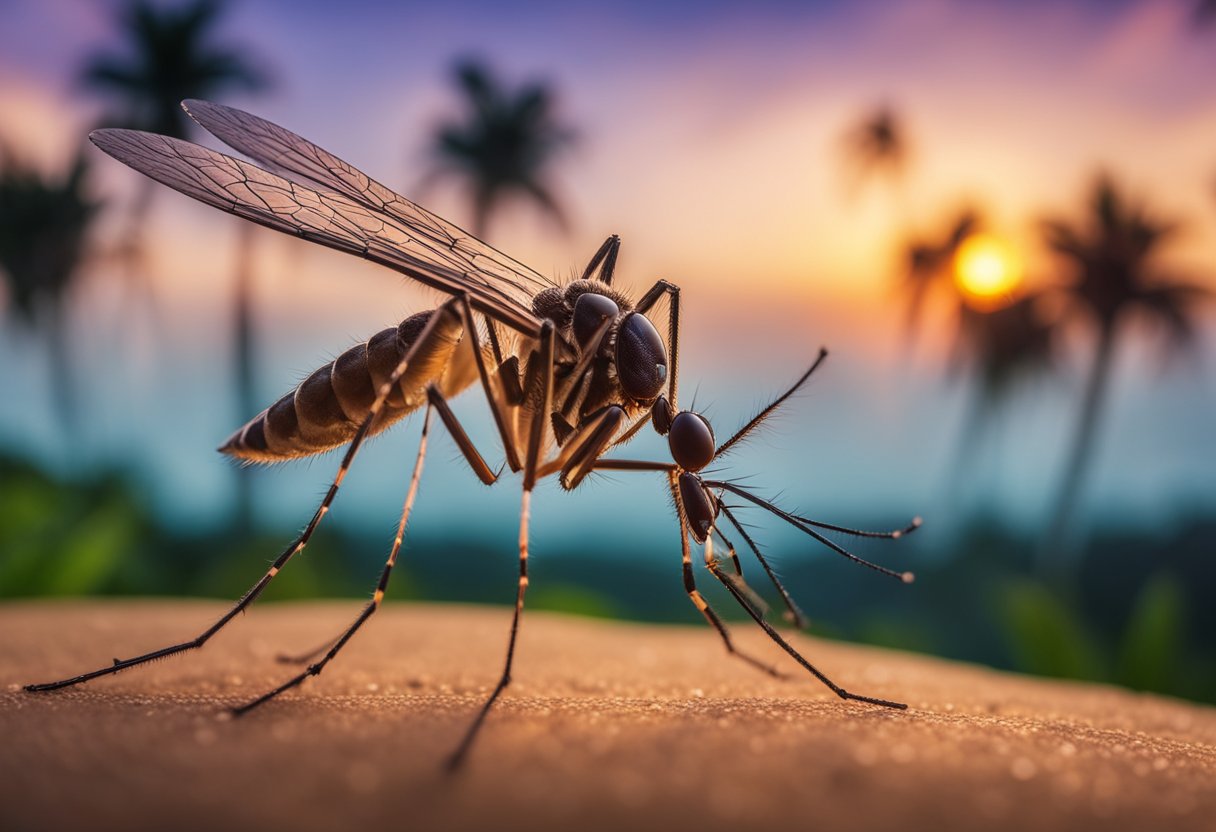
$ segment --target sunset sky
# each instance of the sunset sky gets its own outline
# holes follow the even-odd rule
[[[1096,171],[1106,169],[1157,213],[1186,221],[1171,255],[1172,267],[1216,288],[1216,27],[1198,28],[1188,0],[1057,2],[949,0],[789,3],[533,3],[522,9],[491,2],[409,4],[264,1],[232,3],[221,30],[272,72],[273,90],[228,99],[316,141],[408,195],[426,171],[429,133],[455,109],[449,67],[460,56],[482,56],[511,83],[544,78],[558,89],[562,117],[578,132],[578,143],[557,165],[553,182],[574,222],[566,237],[527,205],[495,220],[490,240],[541,271],[568,277],[612,231],[623,235],[622,281],[640,291],[660,276],[681,284],[686,302],[683,380],[725,432],[805,367],[821,343],[833,348],[831,363],[775,434],[738,463],[801,504],[864,518],[869,505],[892,517],[938,507],[966,390],[942,381],[949,334],[939,313],[910,355],[903,345],[895,260],[906,229],[933,231],[963,204],[982,206],[991,229],[1016,249],[1032,286],[1049,278],[1053,264],[1038,246],[1039,221],[1046,215],[1074,216]],[[241,420],[231,406],[226,333],[231,281],[233,220],[165,191],[158,193],[150,253],[166,320],[124,332],[123,297],[111,266],[96,265],[73,313],[96,409],[81,458],[97,463],[134,457],[173,516],[223,512],[228,470],[209,450]],[[1213,310],[1208,311],[1198,362],[1165,373],[1147,337],[1125,342],[1093,480],[1091,506],[1157,523],[1188,507],[1211,507],[1216,488]],[[345,346],[435,301],[375,267],[266,234],[259,237],[260,385],[269,401]],[[44,165],[64,164],[105,108],[74,80],[86,56],[115,43],[111,4],[73,0],[0,0],[0,141]],[[998,501],[1021,519],[1037,517],[1055,483],[1089,341],[1077,337],[1069,370],[1039,386],[1006,418],[972,502]],[[1,336],[0,382],[23,393],[0,402],[0,440],[65,467],[70,463],[48,420],[43,358],[33,343]],[[844,134],[867,112],[885,103],[902,115],[913,150],[901,188],[851,181],[843,155]],[[372,463],[354,502],[387,523],[413,435],[380,443],[396,461]],[[333,464],[324,461],[275,476],[289,496],[266,509],[288,525],[303,517]],[[117,202],[132,189],[135,175],[93,152],[97,189]],[[459,223],[469,216],[459,188],[440,185],[424,202]],[[469,484],[467,473],[437,473],[441,493]],[[455,458],[449,444],[435,458]]]

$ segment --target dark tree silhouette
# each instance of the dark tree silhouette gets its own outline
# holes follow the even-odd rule
[[[935,235],[911,240],[905,245],[905,263],[902,289],[907,294],[906,332],[910,341],[920,321],[926,299],[934,286],[951,280],[953,262],[958,249],[967,237],[979,230],[981,223],[979,212],[968,207],[960,212],[943,231]]]
[[[1070,280],[1066,290],[1071,313],[1094,330],[1096,342],[1058,495],[1041,554],[1041,569],[1068,578],[1066,537],[1081,493],[1085,472],[1090,464],[1111,377],[1116,348],[1130,318],[1136,315],[1162,331],[1172,354],[1192,344],[1195,333],[1194,309],[1210,291],[1197,284],[1181,281],[1167,273],[1159,262],[1161,249],[1176,232],[1177,224],[1151,215],[1141,204],[1130,201],[1105,173],[1096,179],[1088,199],[1087,214],[1079,224],[1057,218],[1043,222],[1045,242],[1063,263]]]
[[[20,324],[42,330],[47,341],[55,406],[66,429],[75,426],[75,398],[69,356],[69,328],[67,324],[66,301],[86,253],[87,234],[101,204],[87,197],[85,189],[88,166],[84,156],[79,153],[64,176],[49,177],[13,158],[11,154],[0,152],[0,267],[7,287],[9,315]]]
[[[846,133],[844,151],[855,180],[859,184],[869,177],[884,177],[894,184],[903,176],[910,153],[902,121],[891,107],[884,105],[866,114],[860,122]]]
[[[1028,295],[1000,308],[986,311],[976,310],[960,299],[958,328],[951,362],[954,373],[967,372],[973,380],[972,399],[960,433],[953,473],[958,479],[978,446],[986,426],[999,408],[1005,405],[1018,385],[1052,369],[1055,361],[1055,326],[1043,313],[1041,295]]]
[[[179,104],[186,98],[214,98],[233,89],[257,90],[267,86],[266,74],[249,59],[246,50],[216,43],[216,30],[226,6],[218,0],[195,0],[165,9],[146,0],[132,0],[119,15],[119,27],[126,45],[122,53],[105,52],[91,57],[82,72],[85,83],[117,100],[120,110],[107,124],[141,129],[185,139],[194,125]],[[255,414],[253,309],[252,304],[252,223],[238,222],[236,281],[233,315],[235,334],[234,371],[240,422]],[[143,281],[150,300],[151,292],[139,262],[142,250],[141,235],[157,185],[150,179],[142,177],[130,212],[128,233],[122,248],[132,279]],[[244,527],[249,524],[250,495],[247,477],[239,477],[238,520]]]
[[[240,50],[212,43],[224,6],[217,0],[195,0],[173,8],[159,8],[147,0],[133,0],[119,13],[118,24],[125,45],[121,52],[101,52],[89,58],[82,71],[82,82],[116,102],[117,111],[103,121],[108,125],[147,130],[181,138],[188,136],[192,123],[179,104],[186,98],[211,98],[233,89],[258,89],[265,84],[265,77]],[[123,253],[133,259],[138,257],[140,234],[156,189],[153,181],[143,178],[131,209],[130,227]]]
[[[533,201],[562,228],[566,227],[566,217],[546,178],[557,154],[573,140],[573,132],[556,119],[554,93],[545,83],[533,82],[513,92],[506,89],[483,64],[465,60],[455,67],[455,80],[467,106],[463,121],[440,125],[433,146],[435,165],[424,180],[424,187],[439,178],[454,175],[465,180],[471,191],[473,215],[472,230],[477,237],[484,237],[493,214],[507,196],[521,195]]]

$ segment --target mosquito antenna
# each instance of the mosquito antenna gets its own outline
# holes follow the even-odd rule
[[[714,460],[729,452],[730,448],[744,439],[758,427],[807,381],[828,355],[826,348],[821,348],[818,356],[811,366],[793,385],[755,416],[734,435],[719,447],[714,456]]]
[[[792,598],[772,568],[754,540],[730,510],[723,504],[719,503],[720,511],[742,537],[753,553],[780,595],[794,624],[802,630],[807,626],[808,620],[805,615]]]
[[[916,516],[905,528],[881,532],[860,530],[809,519],[803,516],[790,514],[790,516],[802,524],[863,538],[879,538],[896,540],[919,529],[923,522],[921,517]]]
[[[741,497],[785,520],[795,527],[849,560],[906,583],[913,583],[914,575],[910,572],[897,572],[866,560],[855,555],[803,523],[794,515],[788,513],[771,503],[727,482],[706,480],[704,484],[709,487],[723,489]]]

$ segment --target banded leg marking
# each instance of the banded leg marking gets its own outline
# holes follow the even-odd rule
[[[519,628],[528,582],[529,531],[531,494],[536,481],[543,433],[552,403],[554,335],[552,324],[546,321],[541,336],[541,356],[546,370],[539,376],[542,387],[541,406],[534,415],[527,451],[521,502],[518,542],[519,554],[519,573],[516,598],[505,663],[501,676],[494,690],[479,710],[460,743],[446,763],[447,771],[455,771],[463,764],[491,708],[511,681],[511,673]]]
[[[406,371],[416,352],[433,335],[441,315],[452,313],[455,300],[450,300],[441,305],[387,380],[380,387],[367,415],[359,427],[346,451],[333,481],[320,505],[304,530],[276,559],[264,575],[214,624],[194,639],[159,649],[125,660],[115,659],[112,664],[88,673],[49,683],[26,685],[25,690],[32,692],[50,691],[74,685],[156,660],[199,648],[257,599],[266,587],[296,554],[304,549],[318,525],[328,512],[349,469],[361,445],[395,385]]]
[[[787,677],[771,665],[740,650],[735,646],[727,628],[721,619],[696,588],[691,557],[691,550],[688,539],[687,523],[679,497],[676,475],[672,472],[668,476],[668,484],[676,504],[681,537],[683,578],[685,590],[691,601],[720,636],[728,653],[735,656],[762,671],[777,678]]]
[[[418,450],[409,486],[390,553],[381,574],[372,599],[364,608],[352,624],[339,636],[321,659],[281,685],[254,700],[232,710],[233,716],[241,716],[256,707],[301,684],[309,677],[318,675],[354,635],[363,624],[377,611],[384,598],[391,574],[396,563],[418,488],[427,448],[427,442],[432,412],[432,408],[428,407],[425,416]]]

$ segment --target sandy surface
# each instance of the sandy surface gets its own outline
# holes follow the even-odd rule
[[[352,603],[259,606],[199,651],[53,694],[25,694],[18,683],[51,680],[194,635],[221,612],[223,606],[196,602],[14,604],[0,607],[0,829],[32,829],[618,829],[622,828],[711,829],[1216,829],[1216,710],[1100,686],[1047,682],[898,653],[826,643],[799,634],[793,638],[829,675],[856,692],[907,701],[907,713],[841,702],[811,678],[772,679],[727,656],[708,628],[657,627],[601,622],[540,613],[525,616],[514,685],[490,717],[465,771],[446,777],[439,766],[497,676],[509,621],[508,609],[389,605],[320,677],[240,721],[222,719],[223,706],[239,703],[287,678],[289,669],[272,661],[276,651],[309,649],[340,629],[358,610]],[[757,634],[738,625],[738,640],[796,675],[800,671]]]

